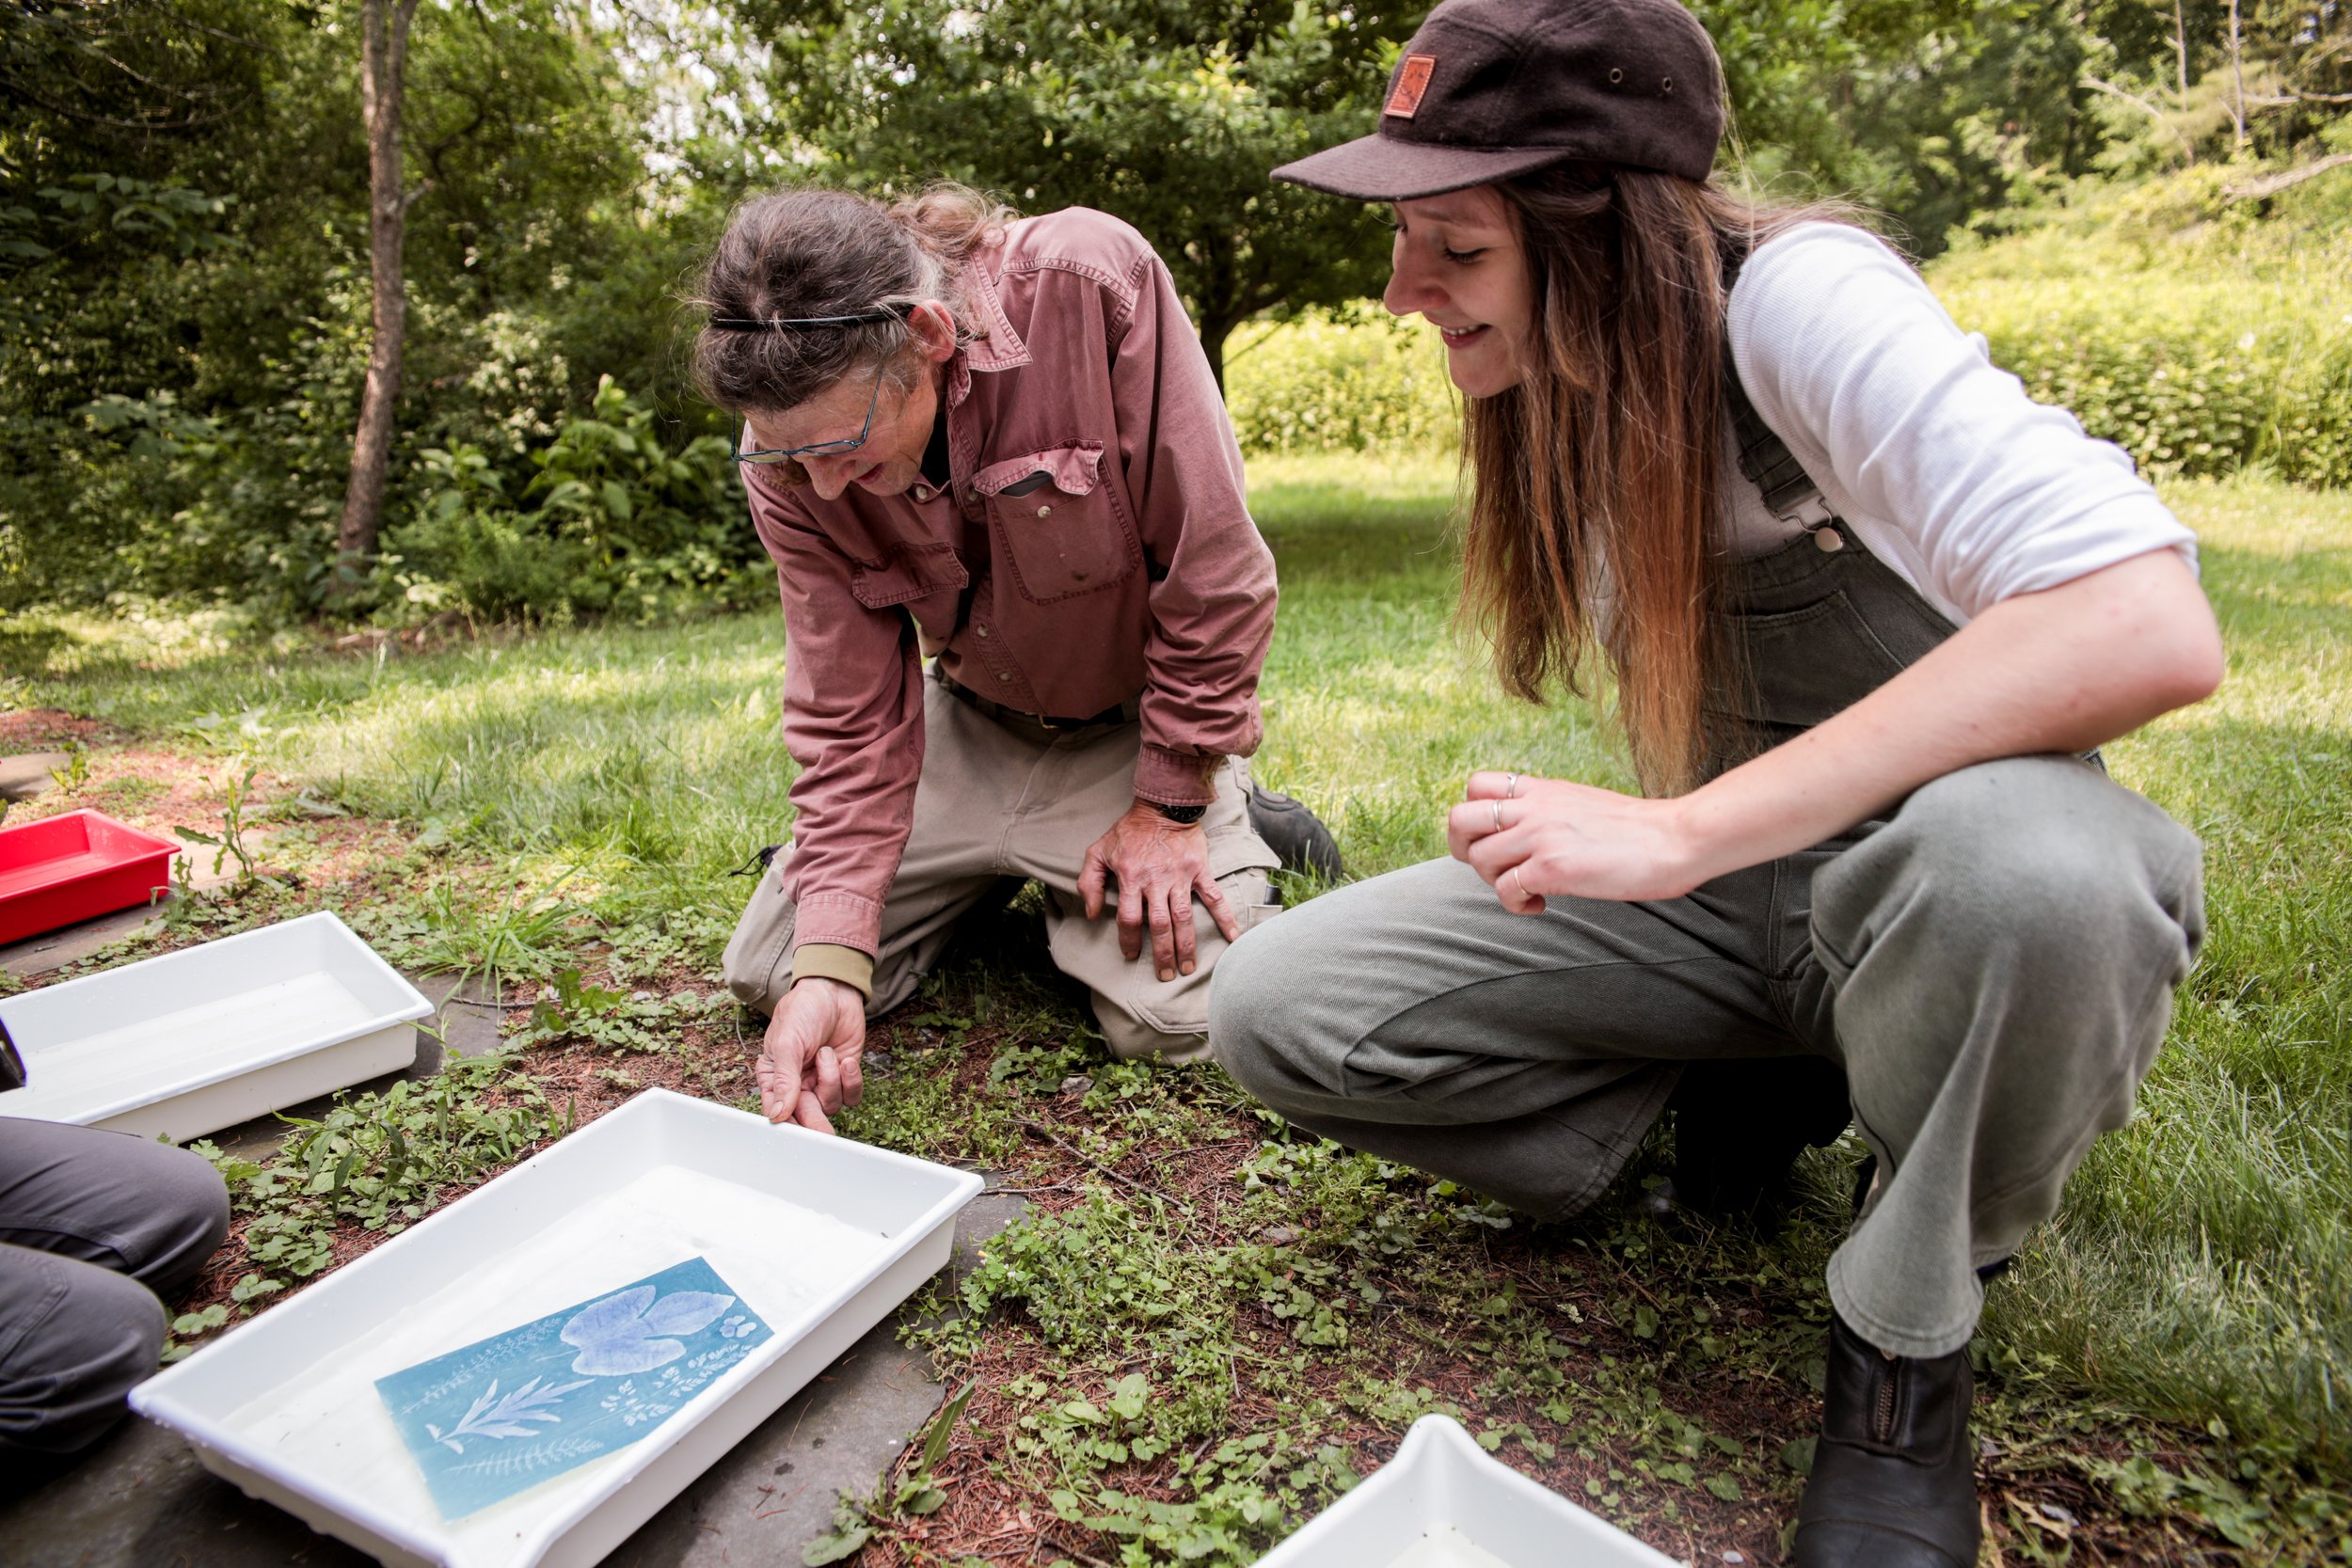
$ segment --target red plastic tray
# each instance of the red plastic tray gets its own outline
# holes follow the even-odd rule
[[[169,862],[179,847],[90,810],[80,810],[15,827],[0,828],[0,943],[8,943],[121,909],[147,903],[154,893],[169,888]]]

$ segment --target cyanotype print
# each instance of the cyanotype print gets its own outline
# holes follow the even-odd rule
[[[375,1386],[446,1519],[459,1518],[645,1436],[771,1335],[768,1326],[700,1257],[604,1295],[379,1379]]]

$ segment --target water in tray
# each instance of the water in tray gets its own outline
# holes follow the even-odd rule
[[[1518,1568],[1513,1564],[1476,1544],[1450,1523],[1432,1527],[1429,1531],[1389,1564],[1387,1568]]]
[[[888,1250],[887,1239],[856,1230],[836,1218],[704,1173],[666,1164],[650,1170],[476,1266],[450,1287],[398,1307],[362,1342],[292,1374],[241,1409],[230,1422],[249,1440],[306,1473],[358,1489],[462,1548],[468,1560],[495,1560],[500,1550],[617,1485],[620,1474],[642,1461],[642,1445],[616,1450],[453,1524],[445,1524],[374,1387],[374,1380],[700,1256],[783,1338],[795,1338],[815,1312]],[[741,1381],[734,1372],[696,1397],[697,1402],[724,1399]]]
[[[135,1097],[155,1084],[185,1080],[192,1065],[264,1062],[296,1042],[355,1032],[372,1021],[378,1010],[358,998],[333,974],[313,972],[79,1038],[28,1050],[28,1069],[45,1104],[99,1104]]]

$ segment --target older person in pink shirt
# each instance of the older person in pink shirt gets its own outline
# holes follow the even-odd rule
[[[904,1000],[945,945],[955,921],[1009,875],[1042,883],[1054,961],[1088,988],[1108,1045],[1120,1055],[1202,1055],[1209,973],[1225,945],[1278,908],[1266,877],[1279,859],[1254,826],[1245,758],[1262,736],[1256,688],[1276,610],[1274,562],[1247,512],[1240,455],[1214,381],[1163,261],[1130,226],[1084,208],[1023,220],[967,190],[945,185],[894,207],[844,192],[802,189],[755,199],[738,212],[705,273],[695,371],[707,396],[741,418],[737,443],[758,534],[777,564],[788,633],[783,733],[799,765],[792,845],[768,866],[727,949],[723,972],[737,997],[771,1014],[758,1068],[766,1114],[818,1129],[859,1096],[864,1022]],[[1260,823],[1312,824],[1280,797],[1261,797]]]

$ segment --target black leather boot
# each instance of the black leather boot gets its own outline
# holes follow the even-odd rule
[[[1837,1063],[1813,1055],[1772,1058],[1708,1060],[1688,1063],[1667,1106],[1676,1116],[1674,1187],[1677,1200],[1707,1212],[1772,1218],[1788,1204],[1792,1164],[1804,1148],[1833,1145],[1852,1119],[1845,1075]]]
[[[1345,874],[1335,837],[1304,803],[1292,797],[1259,785],[1253,779],[1248,786],[1247,812],[1251,830],[1275,852],[1285,870],[1310,873],[1333,885],[1344,879]]]
[[[1972,1568],[1977,1560],[1980,1528],[1968,1422],[1974,1382],[1965,1349],[1930,1359],[1885,1356],[1834,1316],[1829,1342],[1823,1428],[1799,1513],[1792,1560],[1795,1568]]]

